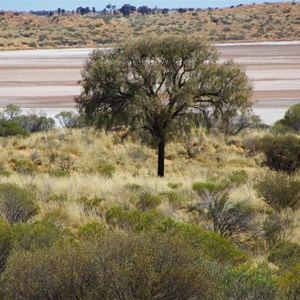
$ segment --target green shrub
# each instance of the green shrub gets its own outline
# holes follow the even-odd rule
[[[276,211],[280,211],[287,208],[297,209],[300,205],[300,180],[293,176],[280,173],[268,173],[255,184],[255,188],[261,198]]]
[[[289,268],[296,264],[300,264],[300,245],[295,243],[287,242],[282,242],[280,243],[279,243],[273,248],[268,257],[269,261],[277,265],[282,268]]]
[[[25,222],[31,219],[38,211],[38,207],[35,202],[35,195],[22,188],[15,184],[0,184],[0,214],[2,218],[12,223]]]
[[[69,195],[65,194],[59,193],[61,194],[50,194],[48,197],[48,201],[61,202],[66,202],[68,200],[68,196]]]
[[[15,121],[11,120],[6,120],[0,119],[0,136],[6,137],[9,136],[16,136],[14,135],[21,136],[28,136],[29,132],[22,128],[20,124]]]
[[[32,161],[23,159],[17,159],[11,161],[13,164],[13,170],[22,175],[30,175],[34,176],[35,175],[37,171],[37,167]]]
[[[277,171],[282,171],[291,174],[297,171],[300,167],[300,139],[295,136],[291,135],[287,135],[283,136],[266,136],[261,139],[257,141],[256,147],[265,154],[266,158],[266,162],[265,162],[268,167]]]
[[[224,299],[240,300],[241,299],[261,299],[268,300],[281,299],[277,297],[277,287],[275,282],[273,279],[271,270],[265,265],[259,265],[258,267],[252,268],[246,265],[244,266],[240,266],[238,267],[225,269],[223,274],[224,282],[223,284],[224,288]]]
[[[159,205],[161,204],[161,196],[159,195],[154,195],[150,193],[146,192],[143,192],[139,194],[138,197],[137,207],[144,212],[154,209]]]
[[[295,300],[299,300],[300,298],[300,292],[299,294],[300,288],[300,263],[296,263],[298,264],[293,265],[289,270],[282,275],[277,277],[276,280],[279,286],[279,287],[283,293],[283,297],[280,299],[284,299],[288,300],[292,299]]]
[[[237,247],[233,242],[226,238],[212,231],[206,230],[198,226],[194,225],[187,225],[182,227],[180,231],[181,234],[188,244],[189,242],[193,247],[197,249],[206,256],[215,261],[223,265],[232,265],[232,266],[247,262],[250,258],[248,254]]]
[[[48,249],[46,248],[37,249],[33,251],[15,251],[9,258],[6,270],[2,278],[2,284],[4,287],[5,298],[10,299],[35,299],[39,300],[46,299],[84,299],[96,283],[98,278],[93,274],[97,274],[94,265],[95,256],[91,252],[89,247],[81,247],[73,245],[69,245],[62,247],[57,247]]]
[[[200,194],[204,191],[206,190],[209,192],[218,192],[224,190],[224,189],[226,186],[226,184],[225,183],[209,182],[195,182],[194,184],[193,182],[192,189],[195,191]]]
[[[13,245],[14,249],[31,250],[38,248],[44,248],[42,247],[48,248],[54,245],[57,241],[63,237],[63,234],[61,230],[53,224],[44,222],[35,222],[37,223],[25,224],[17,224],[14,228],[14,234]]]
[[[219,273],[210,262],[203,258],[200,252],[194,249],[182,240],[175,236],[154,233],[156,234],[108,234],[99,242],[74,243],[48,249],[39,249],[32,251],[16,251],[10,256],[5,272],[2,277],[2,284],[4,288],[5,299],[124,299],[218,299],[220,287]]]
[[[282,213],[275,212],[270,215],[265,221],[263,225],[263,228],[265,232],[265,237],[267,244],[267,246],[271,249],[279,243],[284,241],[288,241],[291,237],[295,226],[291,217],[289,211],[285,212],[280,212]]]
[[[98,173],[102,176],[106,178],[112,178],[116,171],[116,169],[114,165],[109,163],[103,163],[99,165],[98,165],[96,169],[97,173]]]
[[[105,225],[98,222],[92,221],[93,222],[89,222],[83,225],[78,228],[78,234],[81,239],[85,240],[98,239],[102,237],[106,229]]]
[[[295,104],[289,108],[285,114],[283,119],[282,122],[284,125],[296,131],[300,131],[300,104]]]
[[[115,206],[110,209],[106,212],[105,217],[107,224],[113,228],[120,228],[127,231],[146,231],[156,227],[159,221],[163,218],[162,215],[157,212],[148,212],[146,213],[139,210],[132,211],[128,211],[123,209],[119,206]]]
[[[0,221],[0,272],[1,272],[5,269],[6,263],[6,261],[12,248],[12,242],[13,232],[12,227],[8,222],[1,220]]]

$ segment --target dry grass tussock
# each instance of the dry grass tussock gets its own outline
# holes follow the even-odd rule
[[[81,129],[67,130],[63,129],[34,134],[25,138],[12,137],[0,139],[0,183],[15,183],[27,189],[35,192],[40,210],[35,219],[50,219],[60,226],[74,228],[91,221],[95,221],[105,224],[105,213],[111,208],[117,205],[127,209],[136,209],[139,195],[146,193],[153,195],[159,195],[159,201],[156,209],[163,214],[184,222],[196,220],[194,214],[187,214],[185,208],[199,199],[197,194],[192,189],[193,183],[197,182],[226,180],[235,172],[245,172],[247,180],[230,191],[230,200],[237,202],[244,201],[261,213],[261,223],[269,209],[265,203],[259,198],[253,187],[256,180],[268,170],[261,166],[262,157],[250,151],[255,138],[264,135],[259,131],[246,131],[241,135],[227,138],[217,133],[212,132],[208,134],[203,131],[195,131],[188,137],[169,143],[166,149],[166,178],[160,178],[156,177],[157,159],[156,150],[136,142],[131,139],[121,141],[117,135],[89,129]],[[296,226],[293,239],[300,240]],[[298,227],[299,219],[296,215],[296,222]]]

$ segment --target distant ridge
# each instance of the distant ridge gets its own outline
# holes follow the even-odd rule
[[[193,36],[202,36],[214,43],[237,43],[267,41],[287,41],[300,40],[300,2],[290,2],[288,3],[273,3],[242,5],[229,8],[198,10],[192,9],[166,10],[158,9],[149,11],[145,8],[131,11],[127,17],[123,15],[127,13],[110,10],[98,12],[92,8],[85,12],[79,11],[68,12],[62,9],[54,11],[34,14],[30,13],[8,12],[0,11],[0,50],[13,49],[58,48],[114,46],[130,37],[139,37],[145,35],[159,36],[165,34],[181,34]]]

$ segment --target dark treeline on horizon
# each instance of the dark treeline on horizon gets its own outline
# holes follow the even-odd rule
[[[142,15],[157,14],[166,14],[170,11],[175,11],[180,13],[184,13],[190,11],[200,11],[206,9],[194,8],[182,8],[184,7],[176,8],[159,8],[157,7],[151,8],[145,5],[137,7],[129,4],[125,4],[119,8],[116,7],[116,5],[108,4],[102,10],[98,10],[94,7],[86,7],[80,6],[73,10],[67,10],[63,8],[58,8],[54,10],[36,10],[38,11],[31,10],[30,13],[35,15],[46,16],[52,16],[55,14],[60,15],[81,14],[79,15],[94,14],[113,15],[117,15],[122,14],[123,16],[127,16],[131,14],[136,12]],[[214,8],[208,7],[207,10],[211,10]],[[236,6],[243,6],[243,4],[240,4]],[[231,8],[235,8],[232,5]]]

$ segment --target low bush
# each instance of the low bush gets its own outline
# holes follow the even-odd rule
[[[32,218],[38,211],[38,207],[35,202],[35,195],[27,191],[26,189],[22,188],[15,184],[0,184],[0,216],[4,219],[12,223],[26,222]]]
[[[282,171],[291,174],[297,171],[300,167],[300,138],[292,135],[276,136],[272,136],[268,135],[257,141],[256,148],[264,153],[266,157],[266,161],[265,162],[268,167],[277,171]]]
[[[300,207],[300,181],[297,177],[288,175],[281,173],[267,173],[264,177],[257,181],[255,185],[255,188],[259,196],[269,205],[275,210],[279,212],[284,209],[289,208],[295,209]]]
[[[12,242],[13,232],[12,227],[8,222],[1,220],[0,221],[0,272],[1,272],[5,269],[6,263],[6,261],[12,248]]]
[[[296,264],[300,264],[300,245],[295,243],[287,242],[283,242],[279,243],[273,248],[268,257],[269,261],[277,265],[282,269],[290,268],[291,267]]]

